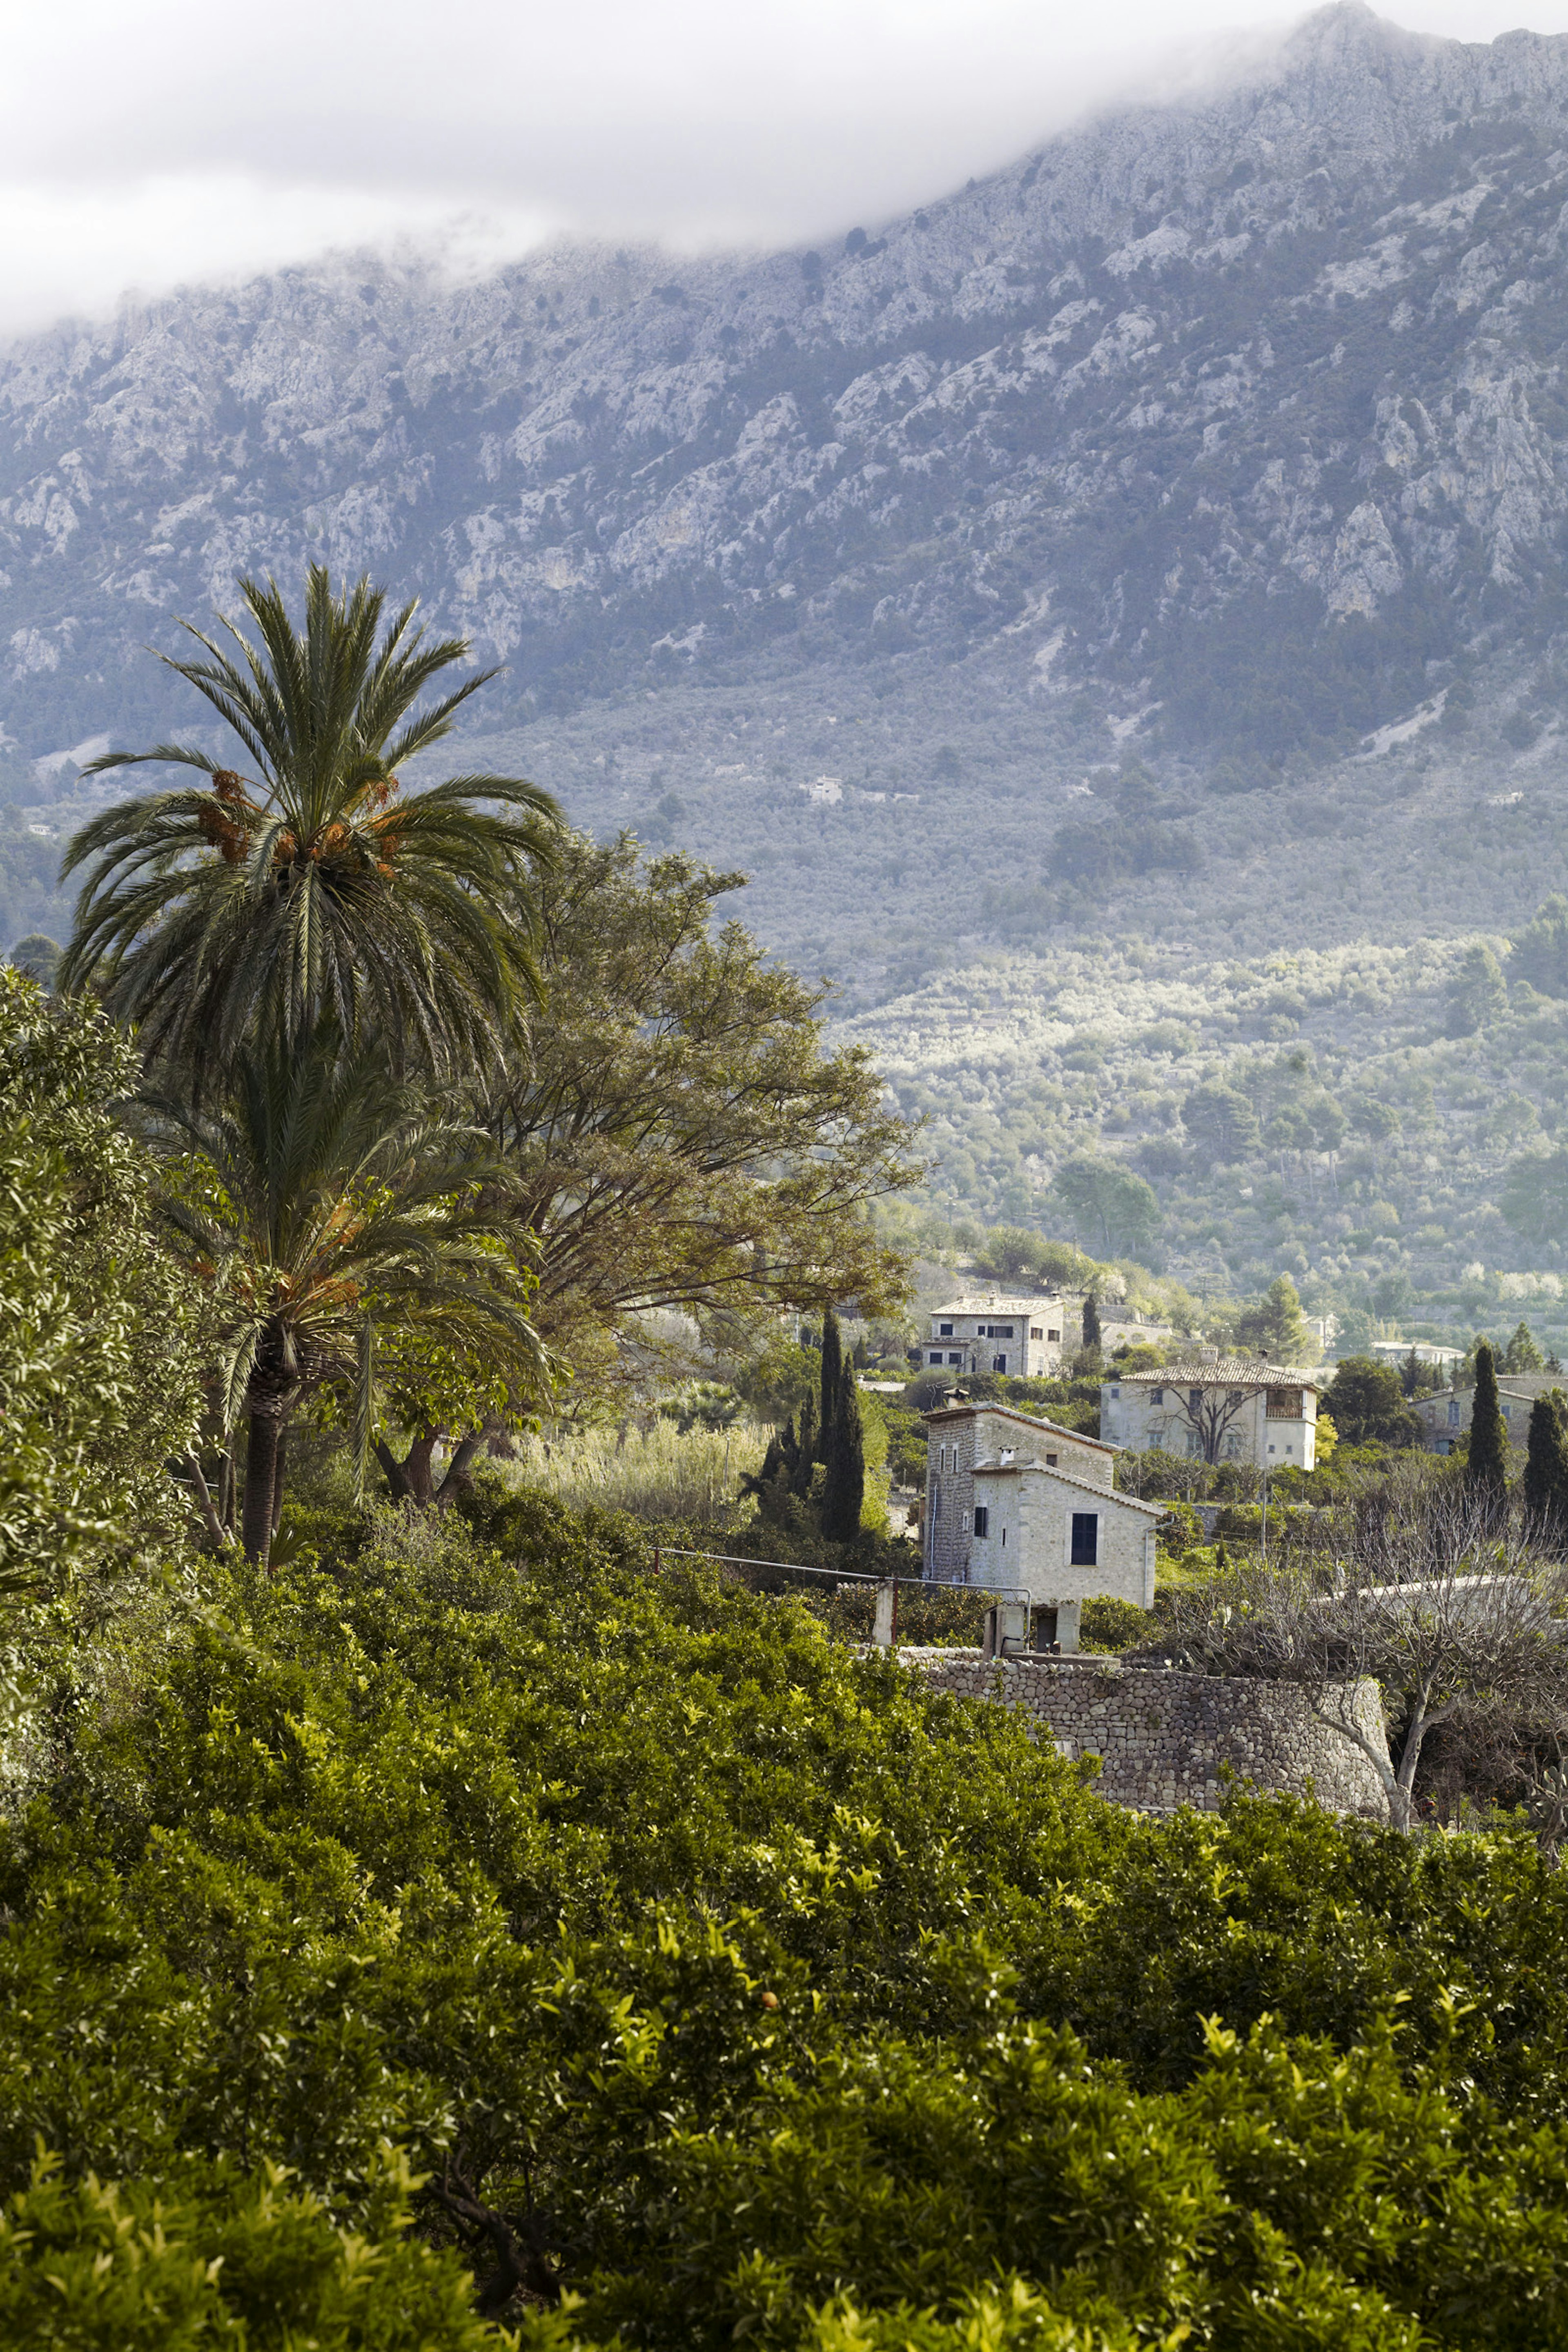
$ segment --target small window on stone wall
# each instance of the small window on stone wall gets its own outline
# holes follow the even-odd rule
[[[973,1517],[974,1521],[973,1531],[976,1538],[984,1538],[988,1534],[988,1507],[977,1506],[974,1510]]]

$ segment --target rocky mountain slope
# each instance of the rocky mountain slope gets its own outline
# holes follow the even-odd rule
[[[565,247],[463,289],[383,263],[296,271],[34,338],[0,360],[0,718],[30,754],[121,724],[155,688],[125,656],[181,611],[222,601],[238,567],[295,571],[308,551],[410,584],[509,671],[518,717],[681,677],[748,680],[805,664],[958,660],[985,650],[1012,694],[1091,700],[1176,751],[1270,760],[1300,744],[1343,747],[1462,677],[1480,645],[1561,625],[1568,493],[1563,225],[1568,202],[1568,40],[1516,34],[1483,47],[1406,36],[1351,4],[1310,17],[1273,59],[1193,103],[1122,110],[1058,138],[1013,169],[830,252],[697,260]]]

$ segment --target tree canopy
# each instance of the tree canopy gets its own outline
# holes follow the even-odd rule
[[[568,834],[541,888],[539,938],[546,990],[527,1045],[487,1098],[484,1114],[515,1181],[517,1226],[534,1236],[540,1272],[539,1326],[586,1369],[604,1359],[625,1318],[648,1308],[679,1307],[702,1317],[788,1307],[821,1309],[845,1299],[873,1314],[903,1295],[903,1255],[878,1236],[871,1205],[917,1181],[911,1129],[884,1104],[882,1084],[864,1049],[824,1049],[824,992],[779,969],[737,920],[713,927],[714,906],[742,882],[677,854],[643,865],[630,837],[604,846]]]
[[[374,1030],[394,1067],[460,1072],[490,1055],[535,981],[530,948],[531,874],[552,855],[555,814],[550,795],[520,778],[464,773],[418,791],[405,788],[397,771],[448,736],[456,714],[494,673],[477,671],[422,709],[419,697],[468,651],[460,638],[427,640],[410,603],[383,622],[386,598],[365,580],[334,595],[324,566],[307,573],[304,628],[297,631],[275,582],[238,583],[259,647],[225,619],[235,653],[186,624],[206,658],[168,661],[230,728],[253,773],[237,772],[195,744],[163,743],[145,752],[108,751],[87,772],[146,763],[195,768],[208,784],[120,802],[91,820],[70,842],[62,870],[88,869],[58,982],[68,990],[90,982],[115,1016],[139,1024],[144,1047],[207,1066],[227,1062],[252,1036],[307,1037],[325,1017],[354,1042]]]

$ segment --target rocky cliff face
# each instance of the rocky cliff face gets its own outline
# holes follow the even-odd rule
[[[1515,34],[1481,47],[1404,35],[1352,4],[1310,17],[1271,61],[1191,103],[1122,110],[1058,139],[1011,170],[828,253],[675,262],[655,254],[564,247],[466,289],[378,262],[296,271],[33,338],[0,357],[0,721],[29,757],[148,720],[163,690],[136,647],[227,599],[237,569],[295,573],[309,552],[413,590],[508,669],[517,719],[683,677],[731,685],[828,665],[986,660],[1001,691],[1036,709],[1055,704],[1221,767],[1341,747],[1455,688],[1491,645],[1550,637],[1566,617],[1568,40]]]

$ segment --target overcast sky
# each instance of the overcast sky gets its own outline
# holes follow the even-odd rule
[[[468,267],[562,229],[703,245],[789,243],[880,217],[999,165],[1088,106],[1131,85],[1160,86],[1217,39],[1264,39],[1304,13],[1246,0],[276,0],[262,12],[191,0],[52,0],[47,7],[9,0],[0,121],[0,332],[110,308],[123,290],[154,291],[365,242],[441,239]],[[1419,0],[1398,18],[1423,30],[1487,40],[1519,22],[1519,0]],[[1544,33],[1568,29],[1568,0],[1555,0],[1528,20]]]

